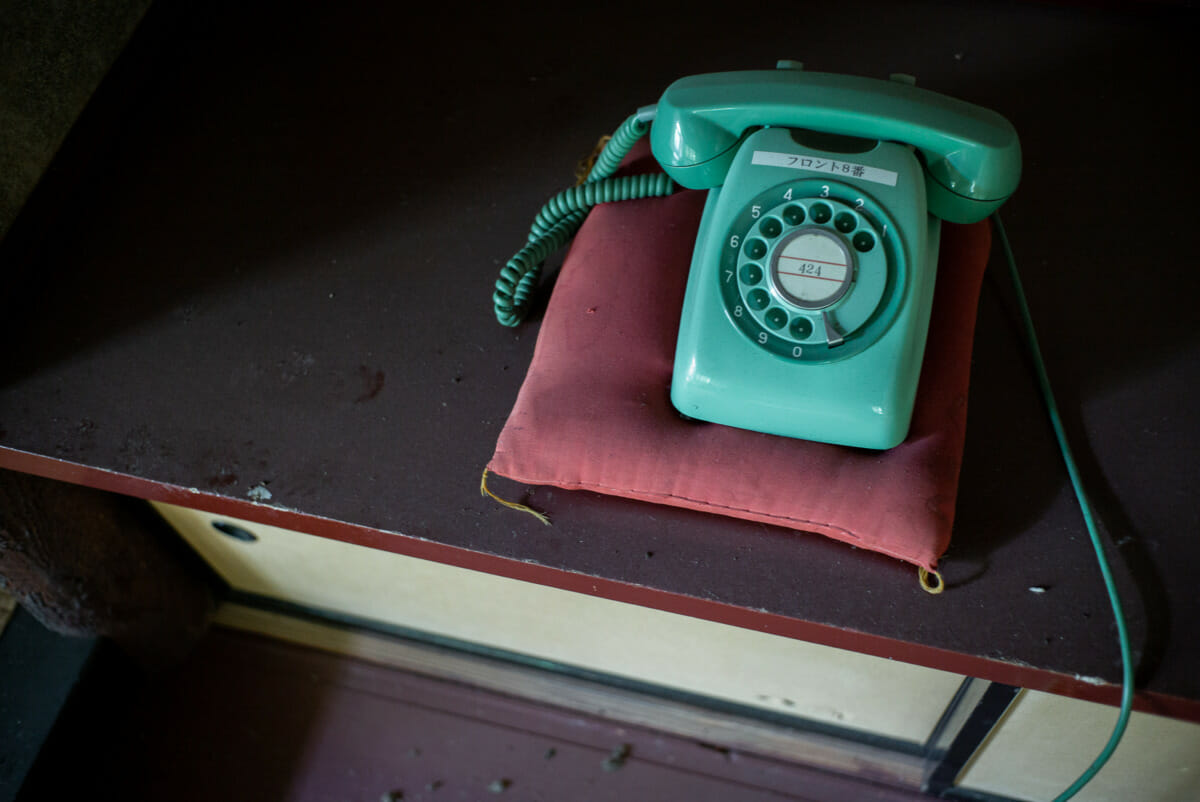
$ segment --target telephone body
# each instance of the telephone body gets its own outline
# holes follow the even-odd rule
[[[882,80],[803,71],[781,62],[781,69],[691,76],[671,84],[657,105],[650,133],[652,153],[668,175],[684,187],[709,191],[698,233],[682,310],[671,389],[672,405],[689,418],[790,437],[875,449],[892,448],[907,437],[921,368],[935,283],[941,220],[967,224],[984,219],[1014,191],[1020,174],[1020,147],[1012,124],[994,112],[912,86],[911,80]]]

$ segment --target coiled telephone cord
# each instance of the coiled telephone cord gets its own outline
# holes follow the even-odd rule
[[[527,314],[545,259],[568,242],[581,225],[592,207],[600,203],[664,196],[673,193],[676,186],[665,174],[659,173],[612,178],[612,174],[635,144],[648,130],[646,115],[639,113],[630,116],[609,139],[584,183],[561,192],[545,204],[532,225],[527,244],[507,261],[496,282],[493,298],[495,314],[501,325],[517,326]]]

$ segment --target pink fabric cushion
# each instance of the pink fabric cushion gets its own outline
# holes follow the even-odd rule
[[[970,358],[978,294],[990,246],[989,224],[943,227],[939,271],[931,327],[912,426],[907,440],[893,450],[877,452],[796,440],[681,419],[668,400],[679,314],[705,194],[688,190],[669,197],[596,206],[577,235],[560,272],[539,333],[531,366],[488,466],[490,471],[522,483],[586,490],[768,523],[824,535],[933,570],[950,541],[965,428]],[[654,168],[651,161],[634,165],[644,172]]]

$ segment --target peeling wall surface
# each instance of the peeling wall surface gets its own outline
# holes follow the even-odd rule
[[[65,137],[150,6],[150,0],[70,0],[66,2],[41,3],[34,0],[0,0],[0,137],[0,239],[5,235],[27,198],[50,165]]]

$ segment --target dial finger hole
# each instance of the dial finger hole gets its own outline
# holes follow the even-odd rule
[[[803,207],[794,204],[786,207],[782,213],[783,220],[790,225],[794,226],[799,225],[804,222],[806,214]]]
[[[741,268],[740,275],[742,282],[748,285],[756,285],[763,279],[763,270],[759,265],[753,264],[746,264]]]
[[[777,237],[782,231],[782,223],[777,219],[772,217],[764,220],[759,227],[763,236],[770,238]]]

